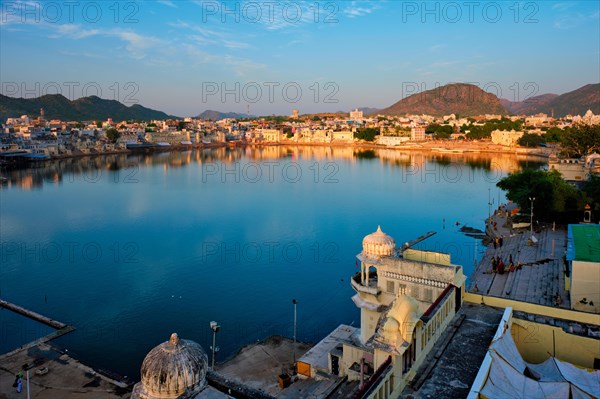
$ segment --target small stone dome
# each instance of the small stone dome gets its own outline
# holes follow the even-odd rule
[[[377,231],[368,235],[364,237],[363,242],[363,253],[367,255],[376,256],[391,256],[394,254],[395,246],[395,240],[390,236],[386,234],[381,230],[379,225]]]
[[[201,346],[193,341],[180,339],[177,334],[173,333],[168,341],[157,346],[149,352],[142,363],[141,372],[141,382],[135,386],[132,398],[137,399],[165,399],[186,398],[201,391],[206,385],[206,375],[208,367],[208,358]]]

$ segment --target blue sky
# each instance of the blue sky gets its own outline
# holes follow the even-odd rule
[[[402,1],[182,1],[178,0],[148,1],[45,2],[0,0],[0,77],[2,94],[26,98],[58,91],[72,99],[88,94],[100,94],[102,98],[116,99],[128,105],[136,102],[178,116],[193,116],[207,109],[246,113],[248,105],[252,114],[288,114],[296,107],[301,113],[336,111],[365,106],[383,108],[417,90],[427,89],[453,82],[470,82],[510,100],[523,100],[535,94],[568,92],[586,84],[600,82],[600,1],[565,2],[491,1],[440,2]]]

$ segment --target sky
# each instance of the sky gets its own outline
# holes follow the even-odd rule
[[[561,94],[600,80],[600,1],[460,1],[438,2],[406,1],[194,1],[172,0],[138,1],[0,1],[0,93],[11,96],[30,98],[45,94],[60,93],[72,100],[89,94],[117,100],[127,105],[138,104],[182,117],[197,115],[206,109],[259,115],[290,114],[294,108],[303,113],[348,111],[356,107],[384,108],[413,93],[454,82],[473,83],[485,90],[512,101],[522,101],[532,96],[547,93]]]

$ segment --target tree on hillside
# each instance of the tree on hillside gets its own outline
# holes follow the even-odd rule
[[[565,131],[562,137],[561,144],[562,154],[568,157],[579,157],[588,155],[596,152],[600,153],[600,125],[593,125],[579,124]]]
[[[111,143],[116,143],[117,141],[121,136],[121,134],[114,128],[110,128],[106,131],[106,135],[108,139]]]
[[[579,190],[565,181],[556,170],[548,171],[528,169],[523,170],[515,173],[513,173],[497,182],[497,187],[505,191],[508,199],[518,204],[520,208],[527,212],[531,212],[531,203],[530,198],[535,198],[534,207],[534,214],[536,219],[550,221],[564,218],[568,218],[569,213],[579,211],[583,208],[583,195]]]

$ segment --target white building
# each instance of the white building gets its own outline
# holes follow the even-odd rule
[[[353,120],[362,120],[363,118],[363,111],[359,111],[357,107],[356,109],[350,112],[350,119]]]
[[[344,325],[340,326],[298,360],[297,371],[301,378],[314,378],[320,375],[347,377],[351,381],[362,380],[366,386],[373,389],[373,394],[362,397],[385,399],[397,397],[411,380],[416,376],[416,371],[461,306],[465,279],[461,266],[453,265],[448,254],[415,250],[409,247],[435,233],[431,233],[397,249],[394,239],[379,229],[363,238],[363,251],[357,255],[361,270],[352,277],[351,284],[356,293],[351,299],[361,311],[360,328]]]

